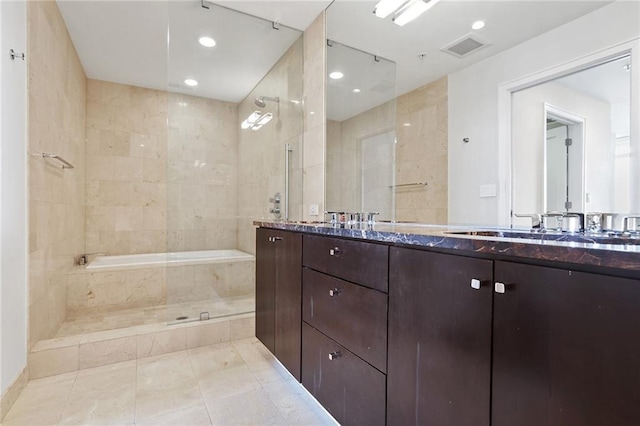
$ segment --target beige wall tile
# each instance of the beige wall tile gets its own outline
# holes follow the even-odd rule
[[[137,336],[137,358],[142,358],[185,350],[187,347],[187,334],[185,328],[177,328],[179,329],[168,330],[156,333],[146,334]]]
[[[66,304],[66,285],[61,284],[62,278],[73,265],[73,257],[85,251],[84,231],[85,213],[85,140],[87,136],[85,123],[87,94],[86,77],[55,2],[27,2],[27,56],[29,60],[28,144],[30,152],[50,152],[61,156],[73,164],[76,168],[63,170],[40,158],[29,157],[28,193],[30,222],[29,253],[39,252],[39,262],[29,262],[29,327],[28,348],[32,347],[37,341],[51,337],[65,318]],[[95,148],[99,134],[92,132],[90,147]],[[98,167],[91,168],[92,171],[109,172]]]
[[[29,353],[28,358],[29,372],[29,376],[32,380],[35,379],[71,372],[78,370],[79,362],[79,355],[78,344],[72,346]]]
[[[203,326],[191,327],[186,328],[187,332],[187,346],[189,349],[230,341],[230,325],[228,321],[221,321],[219,322],[212,322]]]
[[[136,337],[127,337],[111,340],[80,344],[79,349],[79,370],[125,361],[135,360],[137,355],[137,346]]]

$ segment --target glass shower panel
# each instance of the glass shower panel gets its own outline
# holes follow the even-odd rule
[[[269,198],[280,192],[282,209],[286,201],[291,205],[302,196],[293,191],[287,201],[284,185],[284,156],[287,143],[295,153],[301,149],[301,112],[297,118],[302,82],[302,44],[299,32],[276,24],[209,3],[191,2],[169,2],[169,29],[167,166],[166,171],[167,317],[169,322],[202,320],[249,313],[255,310],[254,220],[267,215]],[[292,157],[290,163],[292,175],[299,164]],[[294,73],[300,89],[287,77]]]
[[[327,105],[326,202],[328,211],[366,212],[380,212],[379,220],[395,220],[395,194],[396,100],[395,80],[396,76],[396,66],[394,62],[376,56],[329,40],[327,44],[327,62],[328,82]]]

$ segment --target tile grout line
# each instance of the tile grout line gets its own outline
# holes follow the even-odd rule
[[[213,425],[213,420],[209,411],[208,405],[206,404],[200,383],[200,381],[194,367],[192,362],[190,349],[186,349],[187,354],[191,368],[197,383],[201,399],[208,416],[210,424]]]
[[[56,423],[58,425],[60,425],[63,419],[63,414],[64,416],[65,411],[69,405],[71,395],[77,383],[78,376],[79,372],[79,370],[77,370],[73,373],[75,374],[72,386],[71,386],[69,391],[65,399],[65,402],[62,409],[59,414]]]
[[[135,368],[134,375],[135,373],[134,382],[134,394],[133,415],[133,425],[135,426],[137,423],[137,417],[136,413],[137,407],[137,403],[138,397],[137,399],[138,378],[139,358],[137,358],[137,353],[136,353]],[[136,352],[137,352],[137,346],[136,348]]]

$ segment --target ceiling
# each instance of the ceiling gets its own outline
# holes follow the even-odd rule
[[[88,77],[120,83],[180,92],[239,103],[250,92],[301,33],[282,26],[279,31],[273,30],[271,20],[299,30],[305,29],[331,2],[327,0],[307,1],[251,1],[231,0],[220,2],[226,9],[212,4],[209,10],[202,8],[200,0],[160,1],[138,1],[58,0],[59,6]],[[382,20],[372,14],[376,1],[362,0],[336,0],[327,10],[327,29],[329,38],[394,61],[397,65],[396,89],[391,97],[411,90],[501,51],[589,12],[608,3],[603,1],[523,1],[443,0],[419,18],[403,27],[397,27],[389,18]],[[488,26],[474,33],[492,45],[461,59],[439,51],[441,47],[471,32],[470,24],[477,19],[484,19]],[[217,46],[208,49],[199,45],[196,40],[202,35],[209,35],[217,41]],[[353,70],[361,81],[373,71],[370,66]],[[187,78],[195,78],[200,84],[193,90],[182,83]],[[362,101],[367,95],[361,92],[360,103],[352,111],[368,109]],[[268,20],[262,21],[227,9],[238,10]],[[345,98],[342,102],[349,105],[351,99]],[[426,54],[423,60],[418,58],[420,53]]]

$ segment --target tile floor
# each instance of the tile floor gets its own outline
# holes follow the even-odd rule
[[[58,338],[94,332],[131,327],[142,325],[167,322],[172,323],[177,317],[185,315],[192,319],[199,318],[199,313],[207,311],[211,318],[254,312],[255,306],[255,296],[249,296],[228,297],[214,301],[187,302],[142,308],[126,309],[69,319],[63,323],[55,337]]]
[[[250,338],[236,341],[79,371],[31,381],[3,421],[3,425],[187,425],[333,425],[337,424],[276,360],[256,338]]]

